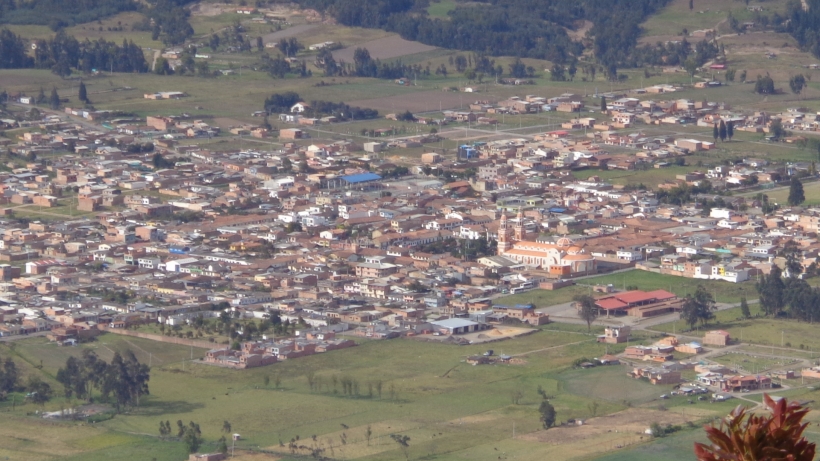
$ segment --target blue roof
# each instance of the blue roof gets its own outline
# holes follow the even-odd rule
[[[551,208],[547,211],[554,213],[563,213],[567,210],[563,208],[554,207],[552,208]]]
[[[340,178],[349,183],[359,183],[373,181],[378,180],[383,178],[379,175],[371,172],[366,172],[368,173],[363,173],[344,176]]]

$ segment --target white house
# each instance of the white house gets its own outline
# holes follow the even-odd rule
[[[729,209],[725,208],[713,208],[710,212],[710,218],[730,219],[733,215],[733,211]]]
[[[630,261],[638,261],[643,259],[643,255],[641,251],[624,249],[625,250],[618,250],[616,253],[617,259],[621,260]]]
[[[302,113],[309,109],[309,105],[304,102],[298,102],[292,106],[290,110],[290,112],[295,113]]]

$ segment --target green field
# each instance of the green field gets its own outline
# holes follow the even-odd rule
[[[751,19],[751,14],[745,9],[746,3],[730,0],[712,0],[705,2],[695,0],[694,8],[689,10],[689,0],[675,0],[656,14],[650,17],[643,25],[645,36],[652,38],[656,36],[666,37],[679,34],[685,28],[690,33],[696,30],[707,29],[715,29],[720,33],[727,33],[731,32],[725,21],[729,12],[740,21],[746,21]],[[783,12],[784,1],[768,1],[761,4],[769,11],[773,10]]]
[[[448,17],[447,13],[455,8],[457,4],[454,0],[440,0],[431,3],[427,10],[428,15],[431,17],[444,19]]]
[[[805,206],[820,205],[820,182],[806,182],[804,185],[804,193],[807,200],[801,205]],[[787,206],[787,201],[789,193],[789,188],[787,185],[786,187],[777,189],[772,191],[761,191],[769,197],[769,200],[781,205],[782,206]]]
[[[789,319],[774,319],[756,316],[762,315],[756,304],[751,304],[750,309],[753,319],[742,319],[739,307],[716,312],[716,319],[712,321],[705,328],[698,328],[701,335],[705,330],[722,329],[728,331],[733,340],[741,340],[745,343],[767,346],[774,346],[775,348],[767,351],[764,347],[760,352],[765,354],[795,356],[794,352],[786,351],[782,354],[777,351],[781,344],[788,348],[800,350],[802,345],[806,351],[813,350],[816,357],[816,351],[820,351],[820,339],[816,335],[817,328],[815,324],[800,322]],[[688,330],[688,326],[682,321],[678,321],[654,326],[650,329],[654,331],[670,333],[675,332],[681,333]]]
[[[622,290],[629,286],[637,286],[639,290],[650,291],[660,289],[666,290],[681,296],[693,293],[699,285],[704,286],[715,298],[718,303],[738,303],[743,295],[750,299],[756,298],[756,291],[753,282],[747,282],[736,284],[721,281],[705,280],[698,280],[638,270],[631,270],[625,272],[582,279],[576,285],[552,291],[548,290],[533,290],[496,299],[495,304],[521,304],[532,303],[539,307],[551,306],[572,301],[573,297],[580,294],[590,294],[592,286],[612,284],[618,290]]]
[[[429,456],[433,459],[494,459],[497,455],[490,445],[501,443],[532,454],[547,454],[549,445],[519,442],[498,428],[515,426],[518,435],[540,434],[536,408],[540,398],[535,391],[540,384],[551,397],[560,418],[589,418],[593,401],[598,415],[612,414],[628,407],[655,408],[657,396],[669,386],[653,386],[627,378],[622,367],[603,367],[591,370],[572,370],[567,367],[575,358],[599,356],[606,349],[573,325],[566,331],[542,331],[528,336],[495,344],[492,348],[506,354],[523,354],[523,362],[514,365],[470,366],[462,362],[467,355],[481,353],[487,346],[455,346],[406,340],[364,342],[359,347],[283,362],[269,367],[240,371],[187,363],[183,372],[182,360],[203,355],[202,350],[110,334],[103,335],[95,342],[75,348],[60,348],[38,337],[0,346],[0,355],[14,357],[26,375],[38,375],[60,391],[53,377],[68,356],[80,354],[82,348],[92,348],[107,361],[115,351],[134,350],[140,360],[152,360],[151,393],[139,408],[92,426],[81,423],[46,422],[29,414],[37,408],[17,397],[14,412],[9,401],[0,403],[0,455],[15,459],[119,459],[178,459],[183,449],[179,442],[155,439],[159,420],[199,422],[207,442],[202,450],[212,449],[225,419],[244,437],[239,446],[244,449],[266,448],[289,456],[289,451],[278,444],[296,437],[309,440],[315,434],[317,443],[338,459],[396,459],[403,456],[388,435],[399,432],[411,436],[410,458]],[[333,383],[333,378],[349,377],[360,382],[359,397],[343,396]],[[44,407],[51,411],[77,404],[57,397]],[[383,381],[383,392],[380,399],[374,386],[371,398],[368,385]],[[319,385],[311,393],[306,376],[313,372]],[[265,387],[263,377],[279,377],[280,389],[272,383]],[[363,434],[370,425],[374,434],[369,447]],[[519,392],[523,395],[517,405],[512,403],[511,395]],[[717,407],[702,407],[710,415]],[[44,437],[54,441],[43,448]],[[612,353],[624,346],[610,347]]]

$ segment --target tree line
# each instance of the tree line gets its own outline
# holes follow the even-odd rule
[[[138,10],[139,3],[134,0],[0,0],[0,24],[27,24],[48,25],[51,29],[56,31],[60,28],[93,21],[127,11]]]
[[[769,274],[762,276],[756,285],[761,309],[766,316],[787,316],[802,321],[812,322],[820,317],[820,288],[810,286],[801,276],[802,274],[813,275],[817,273],[817,262],[812,262],[808,267],[804,267],[802,252],[797,243],[791,240],[784,245],[779,255],[785,259],[784,270],[775,264]]]
[[[449,12],[447,19],[431,18],[427,15],[428,0],[299,0],[300,5],[329,13],[340,23],[348,26],[378,28],[398,33],[404,38],[439,47],[480,52],[495,56],[506,55],[543,59],[564,63],[580,56],[589,44],[589,40],[572,41],[565,29],[573,29],[578,20],[590,20],[594,25],[588,34],[593,38],[592,48],[597,59],[607,65],[627,62],[634,49],[641,31],[640,25],[647,16],[666,4],[669,0],[610,0],[604,8],[597,0],[486,0],[477,8],[471,5],[457,6]]]
[[[54,73],[63,77],[70,75],[73,70],[89,73],[96,69],[117,72],[148,72],[148,67],[142,48],[130,41],[124,40],[121,46],[103,39],[80,41],[60,30],[53,38],[37,41],[33,57],[28,55],[26,45],[22,38],[7,29],[1,29],[0,34],[0,68],[6,69],[15,68],[28,68],[51,69]]]
[[[800,1],[787,2],[787,7],[786,18],[782,21],[778,21],[779,25],[775,29],[780,32],[787,32],[794,37],[802,49],[809,51],[817,57],[820,57],[820,0],[806,0],[807,9],[803,7]]]
[[[342,102],[337,103],[319,100],[310,102],[303,115],[313,117],[334,116],[340,120],[354,119],[358,120],[378,118],[379,114],[377,110],[368,108],[363,108],[356,106],[351,106]],[[264,108],[269,114],[282,113],[289,113],[294,104],[303,101],[299,94],[295,92],[289,91],[290,92],[276,93],[265,99]]]
[[[57,381],[63,385],[64,395],[68,398],[75,398],[93,401],[93,390],[98,390],[99,398],[104,401],[112,400],[118,412],[124,408],[139,406],[140,398],[145,395],[149,394],[148,382],[150,378],[150,368],[145,364],[140,363],[132,351],[128,351],[123,355],[116,351],[110,363],[108,363],[98,357],[93,351],[87,349],[82,352],[81,358],[69,357],[66,361],[65,366],[59,369],[56,376]]]

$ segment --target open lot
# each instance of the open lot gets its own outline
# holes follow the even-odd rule
[[[352,46],[332,52],[336,60],[342,60],[346,62],[354,62],[354,53],[357,48],[366,48],[373,59],[388,59],[400,57],[407,55],[435,50],[435,47],[412,41],[406,40],[397,35],[390,36]]]
[[[624,410],[626,404],[638,406],[650,403],[663,389],[626,378],[623,367],[603,367],[591,370],[568,370],[568,365],[578,357],[601,355],[606,349],[575,332],[541,331],[503,342],[493,347],[511,355],[524,354],[516,365],[469,366],[462,362],[466,356],[483,352],[487,346],[456,346],[407,340],[367,341],[354,348],[294,360],[256,369],[238,371],[187,363],[183,372],[182,360],[203,355],[201,350],[109,334],[95,342],[75,348],[59,348],[40,338],[25,339],[13,347],[0,346],[0,355],[15,357],[27,375],[37,373],[59,390],[52,377],[68,356],[80,354],[83,348],[93,348],[102,358],[109,359],[115,350],[133,349],[141,360],[152,360],[151,392],[141,407],[92,427],[78,423],[48,423],[55,442],[50,450],[42,453],[26,447],[38,446],[36,435],[21,441],[21,432],[33,432],[45,422],[25,414],[35,407],[18,403],[13,412],[9,401],[0,404],[0,440],[14,440],[14,443],[0,443],[2,454],[14,459],[28,456],[45,460],[71,456],[99,459],[127,456],[169,459],[180,455],[181,443],[154,438],[159,420],[199,422],[207,443],[204,448],[212,448],[225,419],[244,437],[238,445],[244,449],[266,447],[287,457],[289,450],[278,445],[300,435],[304,440],[316,433],[316,443],[339,459],[395,459],[403,456],[388,435],[399,432],[412,438],[410,458],[430,455],[450,459],[490,459],[498,454],[486,444],[507,443],[542,455],[550,450],[549,443],[512,439],[512,425],[519,436],[539,431],[536,387],[541,385],[552,398],[560,420],[591,417],[592,402],[597,402],[595,413],[600,416]],[[343,376],[358,381],[359,397],[343,396],[335,382]],[[44,407],[54,411],[74,404],[58,397]],[[264,386],[263,377],[279,377],[280,387]],[[319,385],[311,392],[305,375],[312,372]],[[585,450],[581,442],[573,450],[591,455],[599,450]],[[369,425],[373,434],[369,444],[363,435]],[[511,402],[511,394],[522,393],[518,405]],[[381,398],[373,384],[383,382]]]
[[[729,332],[732,339],[761,346],[769,346],[773,348],[761,348],[760,354],[798,356],[799,350],[814,351],[810,356],[816,357],[820,347],[820,339],[816,334],[817,326],[812,323],[806,323],[788,319],[775,319],[763,317],[756,304],[750,304],[750,310],[753,318],[747,319],[742,318],[739,308],[733,308],[715,312],[716,318],[706,327],[698,329],[701,336],[706,330],[722,329]],[[682,321],[668,323],[652,326],[653,331],[670,333],[674,331],[679,333],[688,330],[688,326]],[[781,353],[777,351],[782,343],[788,350]]]
[[[633,270],[619,273],[586,278],[577,281],[576,285],[563,288],[554,291],[537,289],[496,299],[494,304],[523,304],[532,303],[539,307],[543,307],[566,303],[572,301],[573,297],[580,294],[590,294],[593,285],[607,285],[612,284],[616,290],[624,290],[630,286],[636,286],[639,290],[650,291],[660,289],[666,290],[681,296],[694,293],[699,284],[704,286],[715,298],[718,303],[734,303],[739,302],[741,297],[746,296],[749,300],[757,297],[754,283],[750,282],[736,284],[720,281],[690,279],[681,277],[660,274],[639,270]]]
[[[468,93],[453,92],[438,90],[430,90],[383,97],[355,100],[351,101],[351,105],[374,108],[383,113],[402,112],[409,110],[413,112],[432,112],[447,108],[454,109],[463,108],[475,101],[478,97]]]

